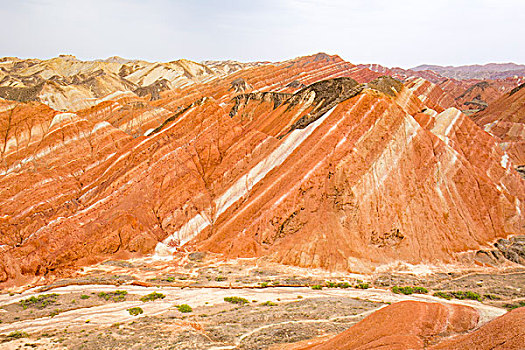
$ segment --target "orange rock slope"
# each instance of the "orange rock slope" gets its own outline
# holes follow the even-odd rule
[[[0,246],[0,281],[8,284],[33,281],[34,276],[54,275],[110,257],[127,257],[150,254],[166,258],[180,250],[206,250],[221,253],[228,257],[262,257],[286,264],[366,272],[380,265],[402,260],[412,263],[453,262],[459,252],[481,248],[497,238],[523,232],[525,185],[497,141],[455,108],[444,109],[446,94],[438,87],[419,80],[404,84],[329,55],[320,54],[278,63],[253,65],[203,81],[160,92],[156,99],[149,93],[117,92],[100,99],[89,108],[73,113],[60,113],[38,103],[1,102]]]
[[[472,116],[473,120],[486,131],[501,141],[502,148],[506,149],[516,164],[522,166],[525,177],[525,82],[501,97],[493,103],[485,110],[478,113]]]
[[[522,349],[525,342],[525,308],[519,308],[495,319],[473,331],[477,327],[479,315],[472,307],[450,304],[428,303],[412,301],[404,301],[386,307],[375,312],[347,330],[327,340],[318,339],[308,341],[302,344],[286,345],[280,349],[297,350],[323,350],[335,349],[339,350],[382,349],[400,350],[409,349],[469,349],[473,350],[496,349],[503,350]]]

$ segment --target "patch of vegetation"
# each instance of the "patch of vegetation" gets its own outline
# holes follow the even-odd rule
[[[448,300],[451,300],[453,297],[453,295],[449,293],[445,292],[437,292],[433,293],[433,297],[434,296]]]
[[[263,306],[277,306],[278,304],[274,302],[270,301],[267,301],[261,304]]]
[[[142,302],[146,302],[153,301],[159,299],[164,299],[165,297],[165,295],[161,293],[154,292],[140,298],[140,299]]]
[[[50,317],[53,317],[59,314],[61,311],[60,309],[56,309],[50,313]]]
[[[84,294],[80,296],[80,299],[89,299],[90,297],[91,296],[87,295]]]
[[[14,331],[8,334],[7,337],[13,339],[18,339],[28,337],[28,334],[26,332],[22,332],[17,330],[18,331]]]
[[[484,294],[483,297],[484,299],[493,300],[499,300],[502,299],[498,296],[490,294]]]
[[[464,299],[468,299],[473,300],[482,301],[482,297],[477,293],[470,291],[454,291],[450,293],[457,299],[463,300]]]
[[[263,288],[266,288],[268,286],[268,282],[263,282],[261,284],[260,282],[260,286]]]
[[[117,302],[124,301],[127,294],[128,294],[127,291],[121,290],[115,290],[117,291],[107,293],[103,292],[98,292],[97,296],[108,301],[111,299],[112,301]]]
[[[413,286],[406,286],[402,287],[398,286],[394,286],[393,288],[392,286],[392,292],[397,294],[401,294],[408,295],[416,293],[417,294],[424,294],[429,293],[427,289],[423,287]]]
[[[126,310],[130,313],[130,315],[134,316],[138,316],[138,315],[143,313],[143,309],[139,307],[134,307]]]
[[[225,296],[224,301],[235,304],[243,305],[248,303],[250,302],[246,299],[241,297],[234,296],[232,297],[226,297]]]
[[[312,288],[310,289],[317,290],[322,290],[323,287],[320,285],[314,285],[310,287]]]
[[[525,307],[525,301],[519,301],[519,302],[511,304],[505,304],[504,307],[509,310],[511,310],[522,307]]]
[[[337,284],[336,282],[327,281],[326,283],[325,281],[325,286],[328,288],[336,288]]]
[[[215,281],[219,282],[226,281],[227,279],[227,277],[221,276],[217,276],[215,279]]]
[[[368,283],[359,283],[361,284],[357,284],[355,287],[355,288],[360,289],[366,289],[370,288]]]
[[[188,313],[193,311],[193,309],[187,304],[181,304],[176,306],[178,310],[182,313]]]
[[[45,294],[37,296],[33,296],[27,299],[21,300],[20,302],[23,308],[24,309],[26,309],[30,306],[35,307],[39,309],[42,309],[46,307],[51,304],[55,303],[59,295],[55,293],[51,294]]]
[[[432,295],[449,300],[453,298],[462,300],[466,299],[473,300],[482,301],[482,296],[477,293],[470,291],[451,291],[447,292],[436,292]]]
[[[339,282],[341,283],[337,283],[337,288],[346,289],[346,288],[350,288],[352,286],[347,282]]]

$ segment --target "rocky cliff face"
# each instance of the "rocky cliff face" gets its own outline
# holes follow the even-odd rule
[[[282,62],[256,65],[219,75],[187,62],[179,62],[192,77],[170,75],[173,71],[162,65],[143,67],[141,62],[115,63],[114,72],[133,84],[149,87],[152,93],[138,94],[125,89],[94,99],[89,107],[70,99],[74,112],[62,113],[38,102],[2,101],[0,135],[1,164],[0,187],[0,282],[20,283],[51,274],[57,274],[110,257],[123,258],[150,254],[165,259],[180,250],[213,251],[228,257],[260,257],[285,264],[365,272],[383,264],[405,261],[413,263],[455,262],[458,253],[481,248],[497,239],[524,232],[525,184],[497,140],[456,109],[447,107],[451,98],[438,86],[418,78],[405,83],[331,56],[320,54]]]

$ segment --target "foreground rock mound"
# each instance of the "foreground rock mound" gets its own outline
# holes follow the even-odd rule
[[[312,345],[283,347],[283,349],[304,350],[349,350],[382,349],[398,350],[413,349],[424,349],[444,338],[469,331],[476,327],[479,317],[478,312],[470,307],[450,304],[428,303],[412,301],[404,301],[386,307],[375,312],[344,332],[326,341]]]
[[[471,333],[457,336],[449,340],[446,340],[430,349],[449,350],[459,350],[463,349],[476,350],[492,349],[497,350],[506,350],[523,349],[525,345],[525,307],[521,307],[495,319]]]

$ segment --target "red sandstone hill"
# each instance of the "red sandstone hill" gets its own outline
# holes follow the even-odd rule
[[[457,75],[445,74],[448,71],[424,69],[416,69],[389,68],[375,64],[359,65],[362,68],[367,68],[376,72],[394,77],[404,81],[422,78],[440,87],[449,97],[449,101],[442,107],[455,107],[469,114],[485,109],[491,103],[520,84],[525,82],[525,77],[522,71],[515,71],[521,74],[503,75],[495,77],[479,75]],[[462,67],[450,67],[457,68],[460,73]],[[498,65],[493,69],[498,69]]]
[[[59,113],[39,103],[1,102],[0,148],[2,152],[0,175],[0,281],[6,284],[30,282],[36,276],[56,275],[103,259],[154,254],[167,257],[179,250],[204,250],[220,253],[227,257],[262,257],[285,264],[329,269],[368,272],[380,265],[402,260],[412,263],[454,262],[460,252],[479,249],[500,237],[524,232],[525,184],[497,140],[456,109],[450,107],[450,96],[436,85],[422,79],[410,80],[406,84],[333,56],[319,54],[276,63],[251,65],[228,73],[223,72],[165,89],[160,75],[153,90],[118,92],[97,100],[75,113]]]
[[[478,125],[501,141],[502,148],[506,149],[516,165],[525,166],[525,83],[524,83],[502,96],[491,104],[487,109],[472,116],[472,118]]]
[[[381,349],[401,350],[408,349],[465,349],[478,350],[491,349],[506,350],[522,349],[525,342],[525,308],[519,308],[495,319],[473,331],[477,325],[479,316],[475,310],[470,307],[450,304],[428,303],[409,301],[404,301],[386,307],[375,312],[347,330],[336,336],[324,341],[320,339],[307,341],[306,344],[287,345],[280,348],[291,350],[336,350]]]

